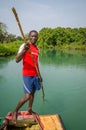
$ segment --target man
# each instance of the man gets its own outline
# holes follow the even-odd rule
[[[38,59],[39,51],[36,45],[36,44],[38,37],[38,32],[34,30],[32,30],[31,32],[30,30],[29,37],[30,42],[29,43],[25,43],[21,45],[18,52],[16,57],[16,61],[17,63],[21,61],[22,59],[23,61],[23,70],[22,68],[23,82],[24,92],[25,94],[23,98],[21,98],[21,99],[13,112],[12,116],[12,120],[15,124],[16,122],[17,114],[18,110],[22,107],[23,104],[29,100],[28,112],[31,113],[33,113],[32,108],[34,97],[35,92],[36,90],[40,90],[40,80],[42,83],[42,80],[39,69],[38,63]],[[37,70],[36,68],[37,66]],[[37,71],[38,69],[38,73]]]

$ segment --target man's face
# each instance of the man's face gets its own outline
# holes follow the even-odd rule
[[[31,32],[30,37],[29,35],[30,41],[32,44],[35,44],[38,38],[38,34],[35,32]]]

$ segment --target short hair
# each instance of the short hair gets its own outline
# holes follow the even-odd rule
[[[29,32],[29,37],[33,31],[34,32],[37,33],[38,36],[38,32],[36,30],[32,30]]]

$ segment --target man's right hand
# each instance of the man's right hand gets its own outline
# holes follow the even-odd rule
[[[28,50],[30,48],[29,43],[25,43],[24,48],[26,50]]]

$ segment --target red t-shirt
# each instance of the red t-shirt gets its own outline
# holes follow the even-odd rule
[[[23,57],[23,69],[22,70],[23,76],[38,76],[34,63],[32,58],[31,55],[32,54],[34,58],[35,62],[38,68],[38,60],[39,50],[35,45],[31,44],[30,45],[30,49],[29,47],[31,54],[30,54],[28,50],[26,51]]]

